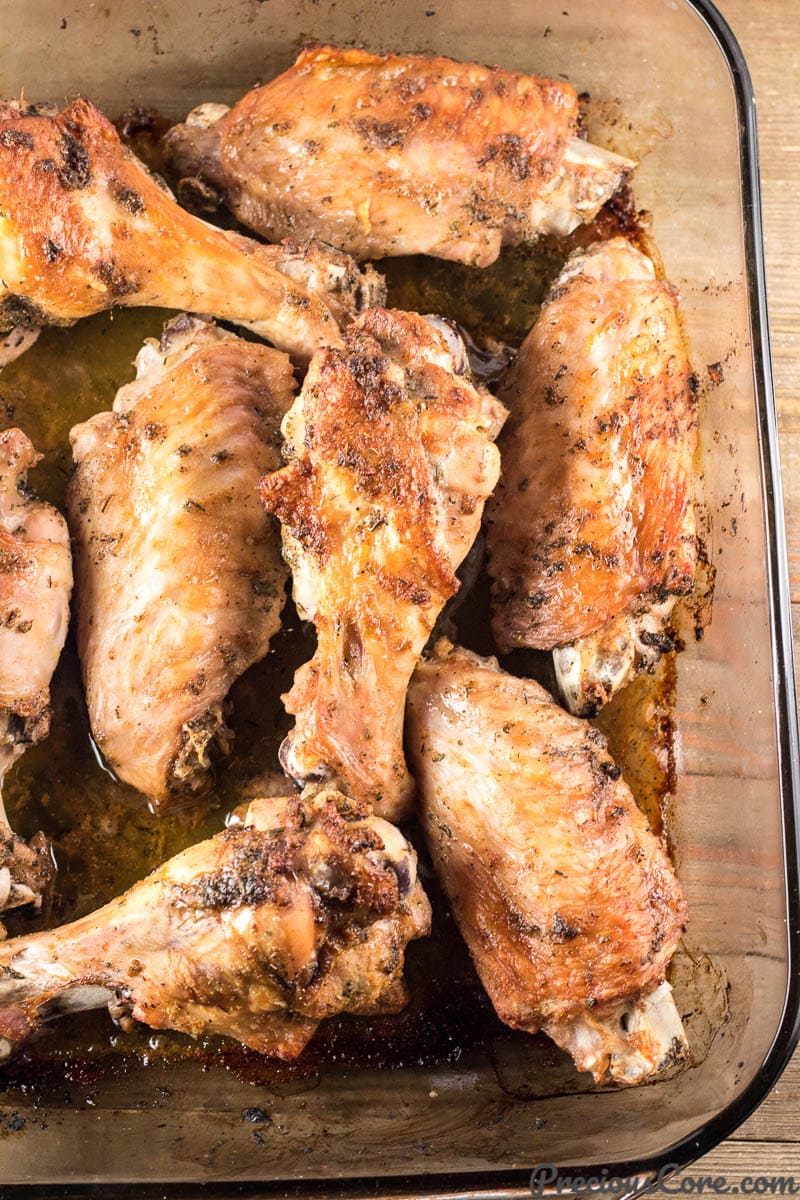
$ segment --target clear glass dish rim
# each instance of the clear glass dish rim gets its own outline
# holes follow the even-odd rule
[[[614,1192],[616,1200],[629,1200],[647,1189],[665,1168],[683,1169],[731,1135],[759,1106],[785,1069],[800,1038],[800,753],[788,566],[781,481],[777,419],[769,339],[755,95],[746,59],[730,27],[711,0],[683,0],[703,20],[716,42],[730,71],[738,116],[746,275],[752,335],[752,355],[766,532],[773,683],[783,827],[787,929],[787,984],[781,1019],[760,1069],[742,1094],[694,1132],[649,1158],[560,1166],[562,1175],[596,1176],[605,1168],[610,1176],[638,1181],[626,1193]],[[39,1200],[143,1200],[167,1197],[176,1200],[194,1200],[199,1194],[211,1200],[281,1197],[309,1200],[334,1197],[350,1200],[410,1200],[424,1197],[437,1200],[523,1200],[531,1195],[529,1184],[530,1169],[405,1176],[254,1183],[186,1184],[130,1184],[22,1185],[0,1186],[7,1200],[35,1195]]]

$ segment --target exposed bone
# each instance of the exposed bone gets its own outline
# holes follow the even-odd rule
[[[540,228],[541,233],[564,237],[586,221],[591,220],[603,203],[611,197],[625,181],[636,164],[632,161],[577,137],[572,137],[568,141],[560,172],[555,176],[552,188],[543,192],[533,207],[532,222]]]
[[[0,336],[0,369],[12,362],[28,350],[37,340],[41,331],[41,326],[18,326],[11,331]]]
[[[543,1027],[548,1036],[571,1055],[578,1069],[591,1072],[597,1083],[613,1081],[634,1084],[663,1073],[686,1058],[688,1051],[688,1043],[669,983],[664,982],[652,992],[635,1000],[627,1000],[615,1004],[586,1010],[569,1020],[549,1023]]]
[[[560,693],[566,707],[576,716],[591,717],[635,676],[655,665],[663,653],[673,646],[665,630],[677,597],[670,596],[664,601],[653,605],[639,613],[621,615],[593,634],[553,651],[553,660]]]

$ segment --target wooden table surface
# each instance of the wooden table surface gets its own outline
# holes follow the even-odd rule
[[[770,325],[778,414],[793,609],[795,655],[800,664],[800,223],[800,119],[800,0],[717,0],[717,5],[733,29],[747,60],[755,88],[758,117]],[[733,1184],[744,1176],[793,1175],[800,1185],[800,1050],[769,1097],[733,1137],[689,1169],[692,1176],[725,1174]]]

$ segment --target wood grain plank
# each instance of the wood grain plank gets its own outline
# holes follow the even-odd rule
[[[756,1112],[734,1133],[732,1141],[771,1141],[800,1142],[800,1052],[792,1059],[778,1083]]]
[[[781,1176],[795,1181],[795,1186],[800,1188],[800,1145],[790,1142],[766,1142],[762,1141],[742,1142],[727,1141],[670,1181],[666,1191],[656,1190],[648,1195],[676,1195],[678,1179],[724,1176],[728,1186],[741,1188],[744,1180],[760,1176]],[[683,1194],[698,1194],[687,1192]],[[710,1194],[707,1190],[704,1195]]]

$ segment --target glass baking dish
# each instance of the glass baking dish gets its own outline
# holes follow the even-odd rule
[[[747,69],[727,25],[706,0],[537,0],[507,0],[500,12],[474,0],[311,0],[82,3],[78,0],[3,1],[0,52],[2,93],[58,101],[81,91],[111,115],[143,103],[177,119],[202,100],[233,101],[251,84],[286,67],[302,41],[358,42],[371,48],[440,53],[568,79],[591,95],[590,118],[603,142],[633,150],[641,160],[635,183],[637,203],[648,209],[668,276],[679,288],[697,376],[705,386],[702,443],[708,550],[717,571],[712,624],[680,657],[673,706],[677,775],[668,824],[692,919],[674,983],[696,1059],[676,1077],[637,1089],[597,1089],[542,1040],[521,1038],[489,1022],[485,1036],[452,1037],[414,1063],[385,1069],[342,1055],[255,1087],[233,1073],[192,1062],[122,1068],[81,1084],[75,1077],[43,1098],[18,1083],[1,1095],[0,1184],[7,1195],[103,1195],[194,1195],[201,1180],[209,1195],[525,1196],[531,1169],[546,1162],[580,1173],[630,1177],[643,1187],[665,1164],[685,1165],[731,1132],[762,1099],[784,1066],[798,1037],[798,747],[785,546],[765,303],[754,104]]]

